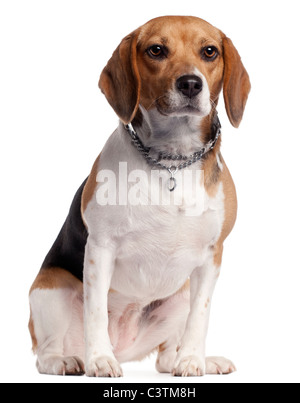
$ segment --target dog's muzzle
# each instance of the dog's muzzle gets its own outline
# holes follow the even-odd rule
[[[201,92],[203,87],[203,83],[201,78],[195,75],[185,75],[176,80],[176,85],[177,89],[185,96],[191,99],[192,98],[196,96]]]

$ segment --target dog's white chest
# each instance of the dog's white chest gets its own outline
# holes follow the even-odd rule
[[[128,211],[128,217],[123,223],[124,234],[120,239],[116,260],[114,275],[111,284],[112,288],[128,296],[133,296],[138,299],[153,300],[166,297],[174,293],[183,285],[194,269],[205,263],[209,249],[216,241],[220,235],[223,222],[223,190],[221,185],[219,190],[214,198],[210,198],[205,194],[203,209],[199,215],[192,215],[188,205],[188,211],[185,207],[173,206],[136,206]],[[186,216],[187,210],[190,215]]]

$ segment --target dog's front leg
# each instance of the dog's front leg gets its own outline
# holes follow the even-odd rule
[[[100,246],[89,239],[86,247],[84,267],[84,314],[85,336],[85,370],[87,376],[104,377],[118,377],[122,376],[122,370],[113,353],[108,331],[108,294],[114,269],[115,255],[115,248],[110,245]]]
[[[192,274],[190,280],[190,313],[187,322],[186,327],[178,352],[175,362],[174,369],[172,373],[177,376],[202,376],[206,374],[205,344],[208,327],[210,307],[213,293],[219,272],[219,267],[214,264],[213,256],[212,255],[204,265],[195,269]]]

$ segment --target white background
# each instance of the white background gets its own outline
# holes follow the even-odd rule
[[[195,380],[199,382],[300,382],[299,319],[300,296],[299,231],[300,219],[299,164],[300,149],[299,110],[299,5],[297,1],[253,0],[142,1],[44,0],[0,0],[0,76],[1,274],[0,289],[1,304],[0,381],[19,382],[110,382],[85,378],[40,376],[36,371],[27,326],[29,314],[28,291],[67,214],[74,193],[88,174],[94,160],[118,122],[116,116],[97,87],[100,72],[123,37],[153,17],[170,14],[195,15],[205,19],[224,31],[233,40],[251,77],[252,89],[242,126],[237,130],[230,126],[221,101],[219,109],[223,130],[223,154],[236,183],[239,201],[239,214],[235,229],[226,242],[222,273],[214,297],[207,347],[208,355],[224,355],[234,360],[239,372],[226,377],[210,376]],[[125,376],[121,382],[179,382],[183,380],[155,373],[153,357],[143,362],[123,365]]]

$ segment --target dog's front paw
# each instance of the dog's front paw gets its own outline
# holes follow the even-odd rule
[[[180,359],[175,361],[175,366],[172,372],[172,375],[177,376],[187,377],[190,376],[204,376],[206,372],[205,365],[205,360],[193,355],[192,355]]]
[[[42,374],[59,375],[84,375],[84,365],[80,358],[74,356],[74,357],[53,356],[49,356],[45,359],[40,357],[37,362],[37,367],[38,371]]]
[[[105,357],[98,357],[91,360],[90,360],[86,366],[86,375],[89,377],[122,377],[123,373],[119,363],[113,358],[104,356]]]

